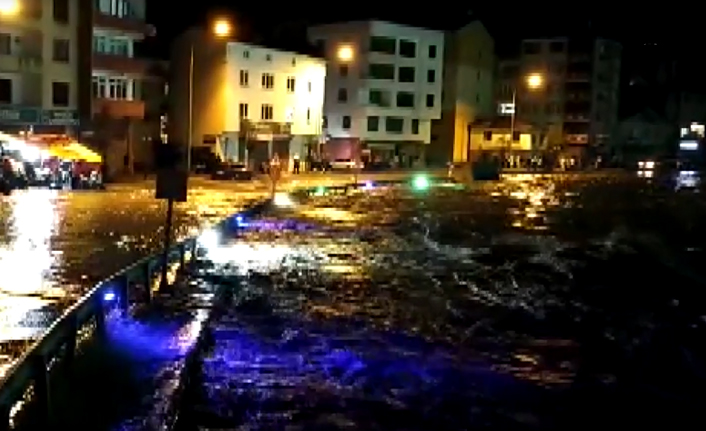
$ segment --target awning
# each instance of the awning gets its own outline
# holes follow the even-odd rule
[[[77,142],[72,142],[64,145],[53,145],[49,147],[49,155],[65,160],[79,161],[80,160],[90,163],[102,163],[102,158],[98,154]]]

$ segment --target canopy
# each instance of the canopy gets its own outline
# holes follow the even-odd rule
[[[71,160],[75,161],[82,160],[91,163],[102,163],[102,158],[98,154],[77,142],[73,142],[63,145],[52,145],[49,149],[49,153],[51,156],[66,160]]]

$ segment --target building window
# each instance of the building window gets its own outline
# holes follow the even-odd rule
[[[350,129],[351,127],[351,117],[349,116],[343,116],[342,119],[342,128],[346,130]]]
[[[429,58],[436,58],[437,54],[437,47],[434,45],[430,45],[428,50],[428,54]]]
[[[54,21],[59,23],[66,24],[69,22],[69,0],[53,0],[53,13]]]
[[[385,126],[387,132],[396,133],[403,133],[403,127],[404,123],[403,118],[395,117],[386,117]]]
[[[328,125],[328,121],[327,116],[322,116],[322,128],[327,128]]]
[[[244,103],[240,103],[239,106],[239,118],[242,119],[247,119],[248,117],[248,104]]]
[[[239,78],[240,86],[243,87],[247,87],[249,84],[249,72],[246,70],[240,70],[239,74]]]
[[[396,96],[396,103],[397,107],[406,108],[414,108],[414,93],[408,92],[398,92]]]
[[[371,132],[377,132],[379,129],[379,117],[377,116],[371,116],[367,117],[367,130]]]
[[[69,83],[61,82],[52,82],[52,102],[53,106],[61,107],[65,107],[69,106]]]
[[[415,67],[399,67],[398,72],[398,81],[405,83],[411,83],[415,82]]]
[[[93,50],[97,53],[122,56],[127,57],[132,57],[132,41],[127,38],[120,38],[104,36],[96,36],[93,40]]]
[[[266,54],[266,61],[271,61],[272,59],[272,58],[271,54]]]
[[[296,58],[292,58],[292,66],[296,66]]]
[[[274,85],[274,75],[267,73],[263,73],[262,76],[262,88],[267,89],[273,89]]]
[[[428,94],[426,97],[426,106],[429,108],[433,108],[434,106],[434,95],[432,94]]]
[[[63,39],[54,39],[53,44],[53,61],[61,63],[68,63],[70,60],[70,45],[69,40]]]
[[[376,89],[371,89],[369,92],[369,102],[371,105],[383,107],[389,107],[391,104],[391,100],[390,93],[387,91]]]
[[[348,96],[347,89],[343,88],[340,88],[338,91],[337,99],[339,103],[340,102],[344,103],[348,101]]]
[[[370,64],[368,70],[368,77],[371,79],[394,80],[395,76],[395,69],[394,65],[388,64]]]
[[[306,124],[309,125],[311,124],[311,112],[310,108],[307,108],[306,115]]]
[[[341,77],[347,77],[348,75],[349,70],[348,65],[341,65],[339,68],[339,73]]]
[[[371,36],[369,43],[369,51],[372,52],[394,55],[396,54],[396,40],[393,38],[377,36]]]
[[[118,17],[129,17],[134,15],[131,4],[129,0],[97,0],[96,3],[98,10],[104,14],[110,15]]]
[[[513,132],[513,135],[512,140],[516,142],[520,140],[520,132],[515,132],[517,131]]]
[[[428,70],[427,73],[427,82],[430,83],[434,83],[435,81],[436,76],[435,74],[435,70]]]
[[[5,103],[10,104],[13,102],[12,79],[0,79],[0,103]]]
[[[10,34],[4,33],[0,33],[0,55],[11,55],[12,51],[12,35]]]
[[[243,58],[248,59],[250,56],[250,54],[248,50],[244,50],[246,51],[243,51]]]
[[[295,78],[293,77],[288,77],[287,80],[287,91],[291,93],[293,93],[295,90]]]
[[[411,124],[411,130],[412,134],[416,135],[419,134],[419,120],[417,119],[412,119]]]
[[[403,40],[399,40],[399,53],[401,57],[412,58],[416,58],[416,43],[411,41]]]
[[[312,84],[310,80],[308,83],[308,92],[311,93],[312,91]]]
[[[490,131],[484,131],[483,133],[483,137],[485,141],[491,141],[492,139],[492,132]]]
[[[261,107],[261,119],[264,120],[272,120],[273,118],[273,105],[263,104]]]

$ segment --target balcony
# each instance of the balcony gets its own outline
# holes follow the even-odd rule
[[[251,139],[260,140],[265,140],[289,137],[291,134],[291,123],[279,123],[272,121],[266,121],[256,122],[254,121],[244,120],[241,122],[240,133],[243,135]]]
[[[133,17],[119,17],[102,13],[99,11],[94,11],[93,16],[93,23],[95,28],[102,28],[122,31],[124,33],[133,35],[137,38],[142,38],[154,35],[154,27],[146,23],[141,19]]]
[[[9,55],[0,55],[0,70],[13,73],[41,73],[42,69],[43,61],[41,54],[38,55],[21,53],[15,54],[14,53]]]
[[[92,68],[95,70],[102,70],[120,72],[120,73],[142,75],[146,74],[149,66],[146,60],[138,58],[115,55],[93,52]]]
[[[145,114],[145,106],[143,101],[137,100],[125,100],[103,99],[93,99],[92,110],[94,116],[103,116],[111,118],[120,118],[143,119]]]

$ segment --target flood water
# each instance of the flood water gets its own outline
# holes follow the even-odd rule
[[[142,257],[158,250],[163,240],[166,205],[154,198],[154,190],[125,186],[106,191],[64,192],[40,189],[20,190],[0,200],[0,375],[14,358],[21,354],[31,341],[42,334],[66,306],[70,305],[83,293],[92,286]],[[211,224],[238,210],[262,194],[217,188],[197,187],[191,188],[187,203],[175,204],[174,221],[175,234],[178,238],[193,234],[205,225]]]
[[[706,276],[704,249],[706,205],[698,183],[681,184],[616,175],[612,176],[517,176],[495,183],[463,189],[435,186],[421,191],[406,187],[374,187],[356,194],[281,198],[278,207],[259,220],[245,221],[236,238],[209,233],[201,239],[215,270],[201,274],[205,281],[235,285],[233,303],[213,327],[216,347],[205,359],[199,400],[184,413],[184,429],[329,430],[591,429],[598,426],[705,425],[699,413],[705,399],[702,389],[706,375],[703,289]]]

